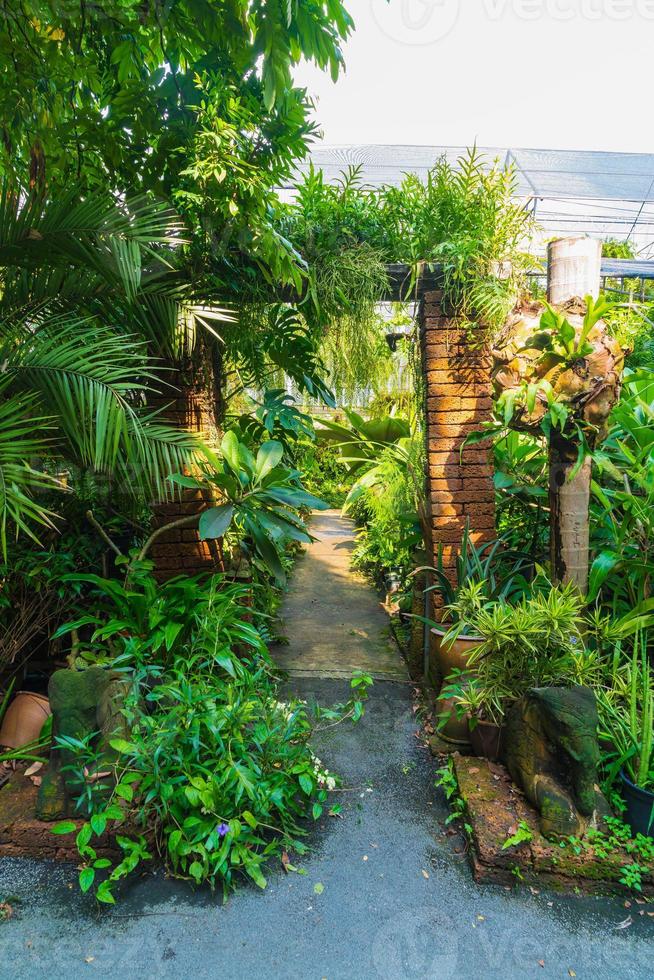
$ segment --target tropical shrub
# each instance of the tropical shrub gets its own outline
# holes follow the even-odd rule
[[[596,600],[600,594],[606,604],[617,613],[623,613],[651,597],[654,571],[654,375],[648,371],[627,372],[621,400],[612,412],[609,434],[594,455],[598,475],[593,485],[592,540],[596,554],[590,570],[589,599]]]
[[[417,573],[426,573],[431,582],[424,591],[440,596],[443,620],[452,624],[452,638],[471,629],[477,615],[482,608],[490,608],[496,603],[502,601],[515,601],[531,591],[530,581],[533,576],[534,569],[531,555],[507,548],[508,536],[476,545],[472,538],[470,528],[466,525],[456,556],[455,569],[455,581],[451,580],[444,570],[442,562],[442,547],[439,548],[437,565],[417,569]]]
[[[19,8],[12,8],[0,25],[0,48],[13,52],[0,86],[0,114],[13,136],[0,147],[0,174],[20,187],[30,182],[40,195],[46,185],[51,189],[75,188],[89,200],[101,190],[122,198],[142,192],[183,210],[192,234],[193,278],[218,276],[224,296],[246,292],[261,279],[299,283],[302,265],[291,244],[281,235],[272,219],[278,202],[275,190],[287,180],[316,130],[305,89],[293,84],[293,67],[304,58],[337,77],[344,61],[340,43],[350,35],[353,22],[341,0],[251,4],[248,0],[204,0],[199,16],[196,0],[181,0],[163,7],[131,0],[88,6],[29,0]]]
[[[610,787],[623,769],[634,784],[654,792],[654,680],[648,652],[649,635],[646,629],[637,632],[633,638],[631,657],[625,658],[618,647],[603,682],[596,690],[600,722],[599,733],[602,744],[609,747],[603,754],[606,784]]]
[[[321,441],[303,442],[296,457],[296,464],[303,474],[303,484],[310,493],[318,495],[334,508],[342,508],[353,483],[354,476],[336,447]]]
[[[299,512],[301,508],[326,509],[328,505],[305,491],[300,482],[301,472],[283,465],[284,447],[280,442],[270,439],[261,445],[255,457],[246,444],[241,442],[234,431],[228,431],[223,438],[219,455],[209,454],[211,469],[206,467],[201,478],[175,474],[172,480],[185,488],[209,490],[225,500],[207,508],[198,516],[198,527],[201,539],[221,539],[231,535],[239,547],[254,564],[261,567],[280,584],[285,583],[285,572],[280,559],[284,546],[289,540],[308,544],[312,539]]]
[[[493,450],[494,473],[493,478],[496,495],[496,525],[499,535],[510,548],[530,554],[533,560],[541,563],[548,551],[549,515],[548,486],[548,465],[547,454],[540,439],[530,434],[514,432],[509,432],[494,441]]]
[[[500,721],[512,703],[533,687],[596,683],[601,671],[600,654],[587,648],[584,639],[584,603],[575,586],[571,583],[564,587],[550,587],[543,591],[539,590],[512,605],[505,599],[490,603],[481,603],[471,615],[471,604],[466,593],[445,611],[454,621],[443,642],[456,638],[460,631],[459,624],[467,620],[471,634],[481,638],[468,657],[467,666],[475,678],[472,695],[476,695],[476,707],[492,720]],[[441,693],[441,697],[459,697],[462,703],[470,694],[461,689],[467,682],[458,675],[449,679]]]
[[[230,891],[242,875],[265,887],[264,864],[285,850],[303,851],[304,819],[320,816],[337,781],[314,755],[308,743],[313,730],[305,705],[297,700],[282,704],[265,646],[244,605],[247,590],[215,578],[203,589],[191,579],[158,587],[144,567],[138,568],[133,590],[115,590],[115,582],[95,582],[105,604],[92,640],[106,651],[104,659],[129,680],[131,692],[124,709],[131,736],[111,743],[120,756],[113,776],[99,774],[91,740],[65,746],[76,751],[76,760],[68,774],[78,786],[78,810],[87,818],[76,838],[81,859],[80,886],[84,892],[93,887],[98,901],[113,903],[115,884],[156,852],[172,875]],[[94,841],[108,827],[118,828],[117,842],[125,854],[119,863],[97,857]],[[355,698],[337,716],[360,717],[368,678],[354,678]],[[70,820],[54,826],[54,833],[71,833],[76,827]]]
[[[574,581],[582,592],[587,592],[589,557],[589,511],[592,450],[605,434],[610,413],[619,396],[625,354],[602,319],[612,305],[603,296],[596,300],[587,295],[585,304],[574,298],[558,310],[546,304],[544,312],[539,303],[530,309],[518,311],[508,321],[493,350],[494,361],[493,378],[496,397],[495,418],[467,438],[466,445],[474,444],[491,436],[504,436],[510,429],[545,436],[548,449],[549,481],[550,564],[555,581]]]
[[[389,574],[406,576],[415,564],[415,552],[422,547],[428,525],[424,495],[424,450],[422,436],[416,431],[416,423],[393,414],[366,420],[356,412],[345,410],[346,421],[324,421],[317,431],[317,439],[333,446],[339,453],[353,480],[343,506],[343,512],[352,516],[360,529],[353,558],[355,566],[371,573],[379,583]]]

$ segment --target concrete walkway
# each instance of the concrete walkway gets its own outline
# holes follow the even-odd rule
[[[434,788],[435,763],[415,738],[416,724],[409,685],[386,682],[375,685],[365,717],[357,726],[342,725],[325,733],[316,746],[321,760],[344,777],[345,789],[333,795],[342,805],[342,818],[323,816],[309,833],[310,855],[292,858],[300,873],[284,873],[280,864],[267,870],[269,883],[265,892],[247,884],[223,906],[220,897],[159,876],[144,875],[126,889],[115,908],[96,911],[91,901],[78,895],[74,867],[7,859],[0,861],[0,897],[12,901],[16,916],[0,925],[0,979],[5,980],[74,980],[97,977],[125,980],[322,980],[511,980],[515,978],[601,980],[644,980],[652,975],[654,920],[638,913],[652,906],[624,906],[623,899],[568,897],[523,887],[476,886],[470,875],[463,841],[444,825],[448,810],[441,791]],[[294,679],[297,693],[326,705],[348,698],[345,681]]]
[[[355,670],[365,670],[377,679],[408,681],[407,671],[395,644],[389,636],[389,619],[379,604],[379,598],[365,579],[351,571],[350,560],[354,545],[354,528],[352,522],[334,510],[315,514],[310,529],[316,540],[298,560],[281,613],[284,634],[289,638],[288,646],[276,646],[272,652],[274,659],[292,676],[312,676],[338,678],[350,677]]]

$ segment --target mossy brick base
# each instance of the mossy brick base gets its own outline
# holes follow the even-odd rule
[[[471,828],[471,845],[468,851],[475,881],[512,884],[521,879],[530,884],[548,885],[570,891],[577,889],[596,894],[627,893],[628,889],[619,882],[623,866],[632,864],[635,858],[622,849],[612,852],[605,858],[598,857],[591,846],[576,855],[570,846],[562,848],[544,838],[539,831],[538,815],[514,784],[504,766],[478,758],[454,754],[453,761],[460,794],[466,808],[466,821]],[[528,825],[532,834],[531,841],[503,849],[506,840],[515,833],[522,820]],[[654,895],[654,877],[651,873],[643,878],[643,895]]]
[[[76,833],[57,835],[52,833],[53,823],[39,820],[35,817],[37,789],[28,778],[17,772],[0,790],[0,857],[23,857],[79,862],[79,857],[75,843]],[[93,845],[99,857],[115,858],[123,854],[115,842],[113,831],[108,831],[100,837],[94,839]],[[81,827],[83,821],[76,821],[76,828]]]

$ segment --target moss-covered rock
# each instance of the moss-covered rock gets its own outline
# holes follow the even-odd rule
[[[115,760],[115,753],[108,743],[117,736],[125,736],[125,720],[121,710],[127,691],[127,683],[122,675],[96,666],[81,671],[65,669],[57,671],[51,676],[48,692],[53,718],[53,749],[39,789],[36,811],[38,819],[46,821],[57,820],[69,814],[71,777],[63,770],[75,761],[73,751],[57,745],[56,738],[61,737],[83,741],[97,732],[96,746],[103,770],[112,766]]]

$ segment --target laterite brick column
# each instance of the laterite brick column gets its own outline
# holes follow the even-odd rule
[[[190,576],[224,570],[217,541],[200,541],[197,528],[174,528],[160,536],[153,545],[151,556],[155,562],[155,573],[160,582],[184,573]],[[159,401],[163,403],[162,418],[177,427],[200,433],[214,443],[218,439],[210,383],[204,378],[193,385],[186,379],[177,376],[174,380],[177,391],[167,398],[163,395]],[[155,505],[152,525],[153,529],[199,512],[205,503],[210,504],[212,499],[210,494],[182,488],[179,498],[169,502]]]
[[[432,539],[430,545],[435,565],[441,546],[444,569],[450,578],[454,577],[457,550],[467,521],[474,541],[479,542],[494,537],[495,508],[492,465],[489,460],[489,447],[485,444],[468,447],[461,453],[461,447],[468,433],[477,430],[482,422],[488,418],[492,407],[489,358],[484,353],[471,350],[463,331],[443,313],[441,291],[425,291],[420,300],[419,317],[423,366],[426,393],[427,489],[430,506]]]

